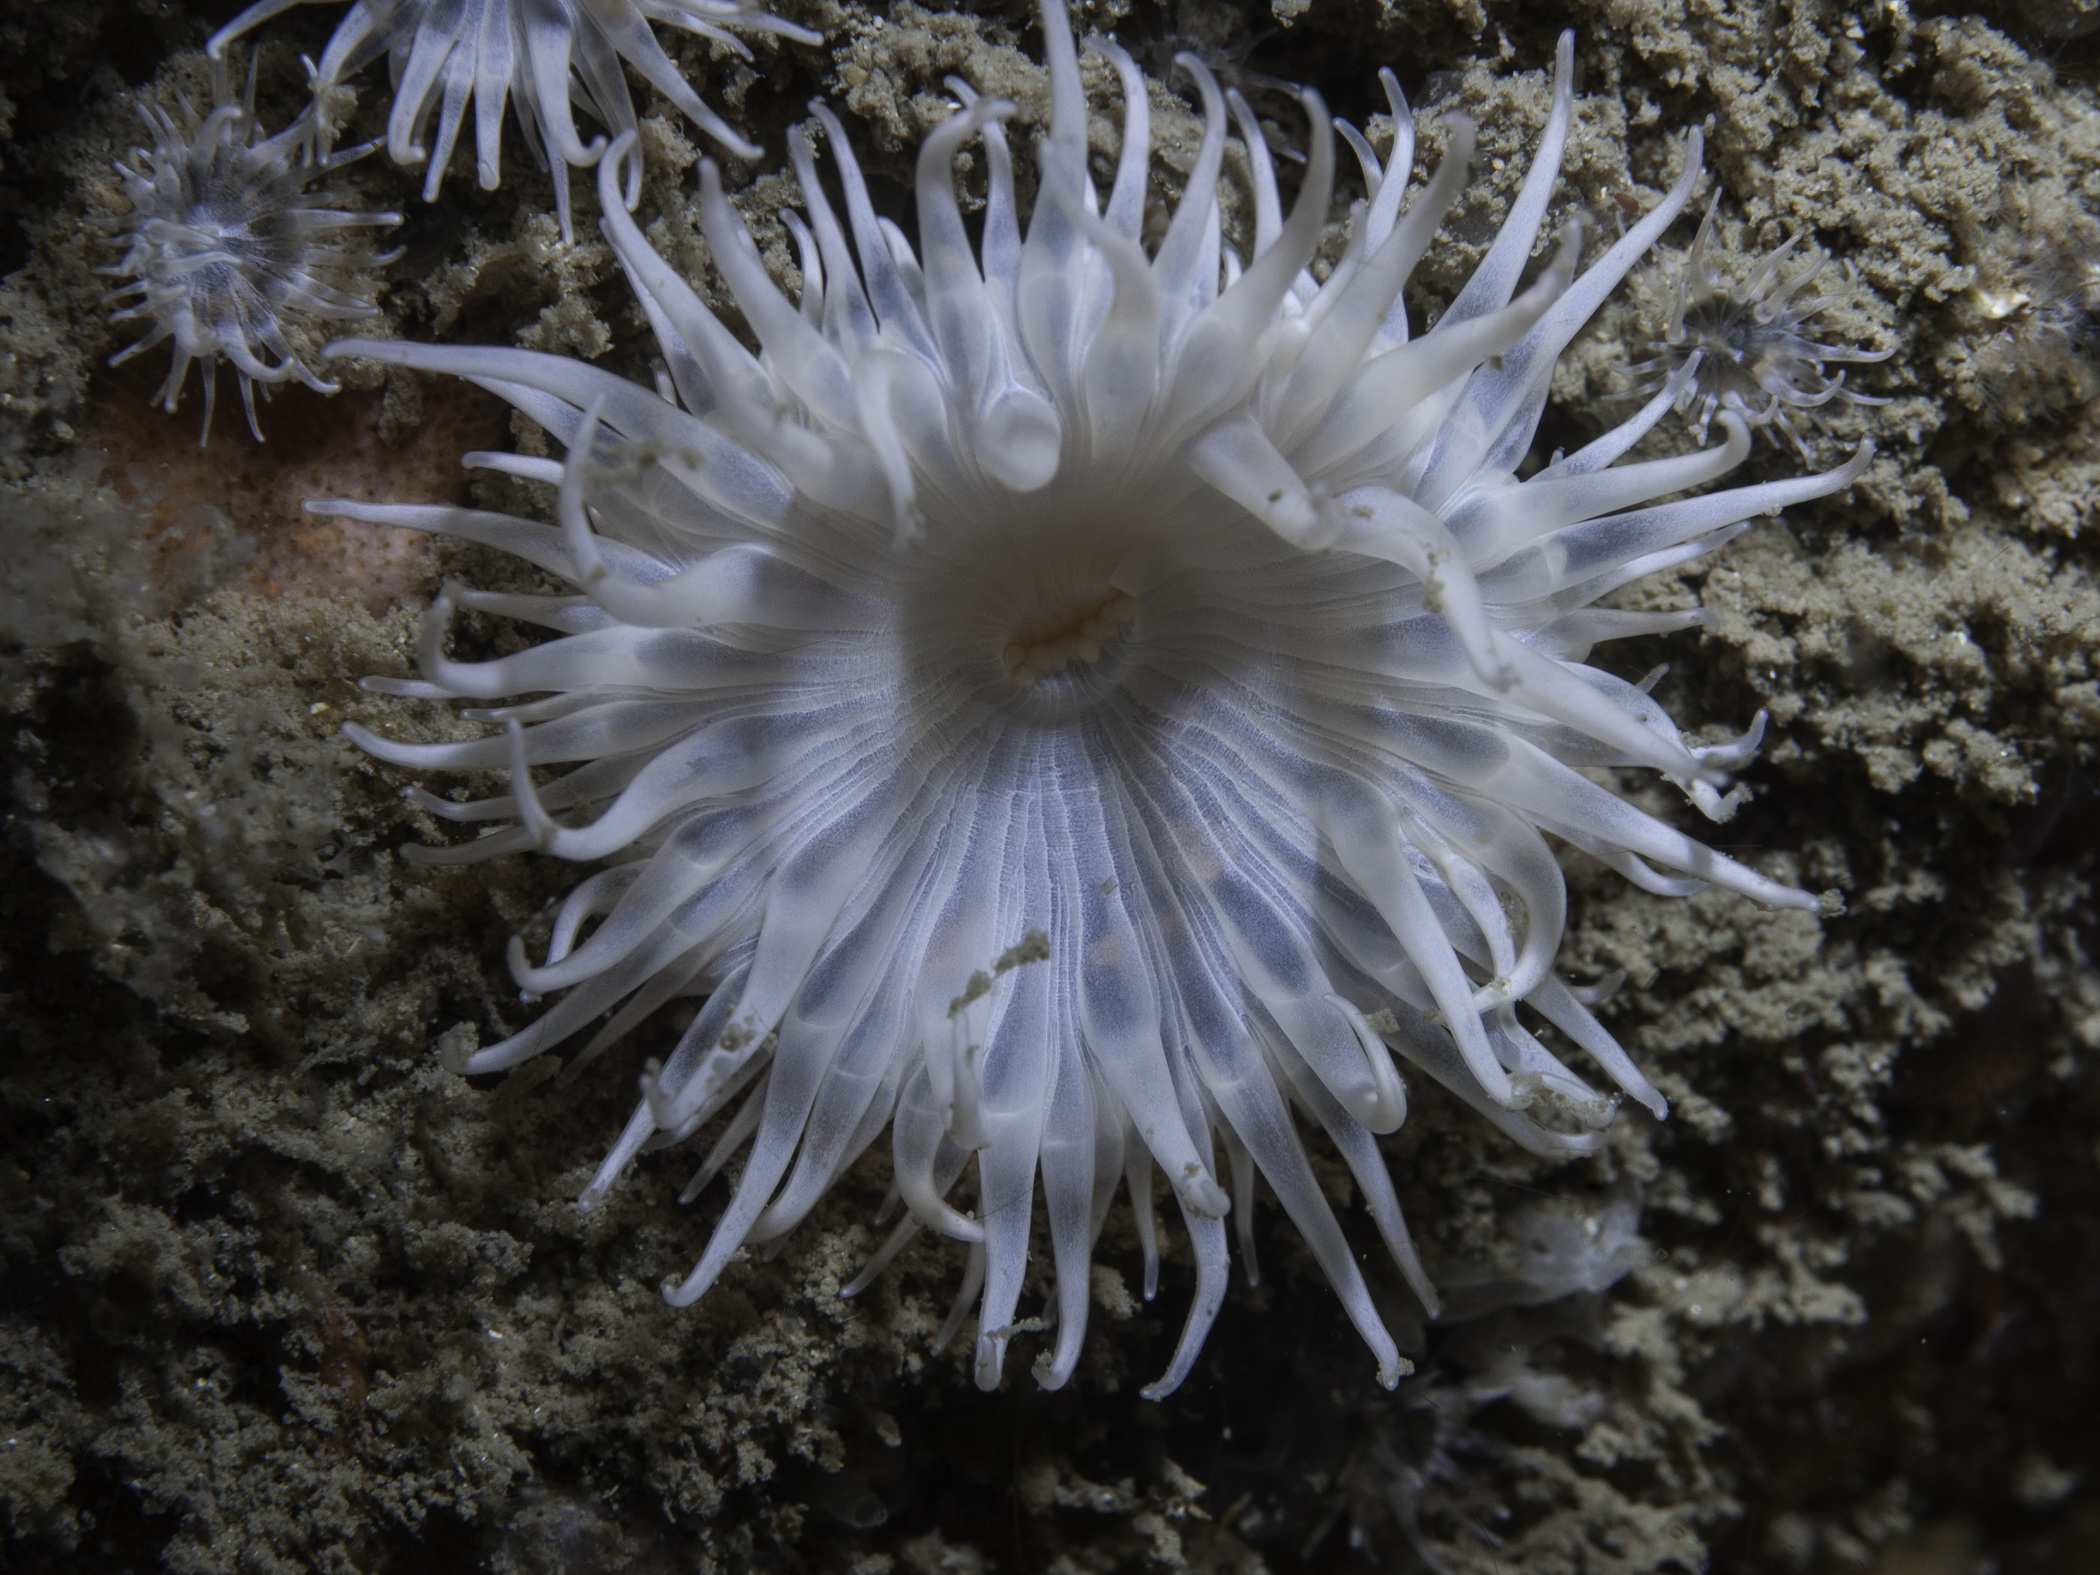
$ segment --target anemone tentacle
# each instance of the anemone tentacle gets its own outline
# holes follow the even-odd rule
[[[1247,110],[1185,55],[1207,122],[1183,197],[1155,247],[1141,241],[1150,139],[1143,80],[1114,44],[1097,44],[1124,84],[1124,147],[1105,201],[1089,180],[1079,58],[1060,0],[1042,0],[1053,107],[1026,229],[1015,211],[1004,102],[968,90],[920,152],[917,252],[875,215],[841,124],[825,109],[788,143],[806,204],[800,301],[773,285],[709,161],[700,172],[705,239],[761,352],[748,352],[648,245],[618,196],[635,151],[621,136],[599,164],[607,233],[643,301],[670,375],[663,395],[537,352],[344,342],[334,352],[466,376],[504,393],[568,447],[563,464],[495,462],[558,485],[555,530],[458,511],[318,502],[312,508],[501,544],[570,581],[576,594],[502,604],[557,631],[545,645],[479,665],[444,656],[445,600],[433,609],[419,691],[498,701],[499,737],[411,748],[353,734],[377,756],[419,769],[511,769],[511,793],[453,814],[516,824],[464,849],[618,860],[576,889],[543,965],[512,959],[526,989],[567,992],[533,1028],[459,1061],[471,1073],[512,1067],[613,1013],[585,1057],[671,992],[708,995],[584,1197],[599,1198],[636,1156],[727,1120],[695,1188],[746,1149],[741,1176],[696,1266],[666,1293],[681,1305],[707,1292],[738,1247],[787,1232],[887,1126],[902,1218],[855,1290],[923,1229],[968,1244],[954,1330],[978,1303],[977,1381],[996,1384],[1014,1334],[1038,1186],[1047,1218],[1056,1338],[1035,1373],[1056,1388],[1080,1359],[1087,1262],[1115,1188],[1127,1182],[1155,1289],[1152,1172],[1163,1171],[1195,1247],[1197,1288],[1162,1394],[1186,1377],[1223,1295],[1232,1211],[1252,1277],[1246,1214],[1258,1171],[1309,1242],[1390,1385],[1406,1369],[1307,1159],[1306,1130],[1322,1130],[1353,1169],[1400,1275],[1435,1309],[1374,1139],[1406,1118],[1405,1066],[1443,1082],[1515,1142],[1544,1155],[1594,1151],[1621,1093],[1664,1115],[1663,1098],[1553,966],[1567,912],[1556,838],[1659,890],[1718,885],[1775,907],[1818,904],[1620,800],[1576,767],[1647,766],[1719,819],[1762,725],[1724,747],[1690,743],[1643,689],[1585,665],[1595,643],[1698,621],[1593,610],[1606,590],[1716,548],[1753,517],[1851,484],[1870,453],[1824,474],[1699,494],[1747,450],[1742,416],[1723,410],[1721,443],[1670,459],[1617,463],[1678,395],[1678,380],[1613,434],[1518,480],[1558,355],[1692,193],[1698,134],[1667,197],[1585,270],[1574,231],[1525,289],[1572,113],[1572,42],[1558,51],[1552,119],[1505,230],[1437,325],[1412,335],[1399,292],[1465,182],[1470,127],[1410,205],[1406,103],[1386,76],[1402,135],[1388,162],[1345,126],[1368,193],[1342,261],[1321,281],[1309,270],[1335,189],[1335,127],[1312,92],[1304,173],[1287,212]],[[1216,195],[1233,120],[1247,139],[1257,200],[1250,255],[1225,247]],[[985,147],[989,202],[974,254],[956,204],[953,162],[972,139]],[[1613,1091],[1599,1091],[1540,1043],[1541,1022],[1581,1049]],[[819,130],[845,211],[817,175]],[[536,765],[584,761],[541,787]]]

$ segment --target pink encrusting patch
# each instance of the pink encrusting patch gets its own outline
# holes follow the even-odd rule
[[[459,463],[460,453],[501,443],[508,432],[508,406],[473,385],[451,380],[434,382],[424,389],[422,419],[392,447],[382,439],[383,392],[352,391],[328,398],[298,387],[280,391],[270,408],[269,441],[259,446],[243,434],[200,450],[186,424],[138,418],[134,385],[147,377],[126,367],[109,376],[114,386],[82,436],[108,453],[107,478],[123,497],[144,506],[141,528],[158,578],[178,574],[186,557],[208,551],[221,521],[251,555],[243,582],[252,592],[273,597],[353,593],[375,613],[405,596],[428,591],[431,538],[425,533],[304,511],[303,502],[314,495],[373,502],[403,491],[455,503],[465,503],[470,475]]]

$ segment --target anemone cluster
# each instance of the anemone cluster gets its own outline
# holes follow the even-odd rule
[[[114,365],[172,339],[174,365],[156,399],[173,412],[192,362],[202,362],[209,439],[219,358],[232,362],[251,433],[260,441],[253,388],[296,378],[323,394],[337,389],[314,370],[308,338],[325,338],[330,324],[377,315],[378,269],[399,253],[377,253],[345,232],[398,224],[398,213],[357,213],[309,185],[381,144],[334,152],[327,101],[343,80],[386,53],[398,88],[383,144],[396,164],[425,167],[424,200],[435,201],[470,104],[474,106],[479,182],[485,190],[498,186],[502,109],[513,96],[529,146],[550,172],[563,242],[573,239],[568,167],[596,163],[608,143],[602,135],[585,145],[571,110],[579,103],[619,135],[632,137],[638,122],[620,62],[626,60],[709,136],[741,157],[760,153],[704,103],[669,58],[649,26],[651,17],[750,54],[725,24],[813,43],[818,35],[732,0],[355,0],[311,74],[312,100],[285,130],[265,139],[255,117],[253,61],[245,95],[236,101],[228,89],[227,46],[262,22],[306,0],[258,0],[210,38],[214,107],[201,118],[182,100],[179,118],[151,103],[139,103],[154,142],[117,165],[130,211],[107,221],[126,249],[110,273],[124,279],[112,321],[149,324],[144,336],[112,359]],[[639,164],[624,198],[630,208],[639,198]]]
[[[333,324],[375,317],[379,267],[396,255],[375,253],[358,232],[398,224],[399,214],[355,212],[311,183],[367,151],[361,147],[322,157],[316,153],[317,121],[311,109],[276,135],[264,138],[255,114],[253,71],[241,98],[231,96],[225,60],[213,63],[213,108],[202,118],[183,100],[179,119],[151,103],[138,105],[154,141],[116,164],[131,210],[108,225],[125,249],[108,273],[125,280],[110,296],[118,304],[112,322],[147,324],[144,335],[111,359],[116,365],[172,340],[172,369],[155,399],[173,413],[193,362],[200,363],[205,402],[201,444],[210,436],[220,358],[231,362],[250,431],[260,441],[254,389],[296,379],[325,394],[337,389],[316,370],[318,344]]]
[[[1702,494],[1748,455],[1757,407],[1717,400],[1718,444],[1665,458],[1624,461],[1693,386],[1689,362],[1622,425],[1522,476],[1558,356],[1687,202],[1700,169],[1695,131],[1670,192],[1584,270],[1578,225],[1532,268],[1573,116],[1573,40],[1561,40],[1550,117],[1501,233],[1431,330],[1414,333],[1400,293],[1469,179],[1474,128],[1454,116],[1447,155],[1410,202],[1414,122],[1389,73],[1396,141],[1384,157],[1346,126],[1366,194],[1333,269],[1310,271],[1337,185],[1336,127],[1312,91],[1298,193],[1286,213],[1261,126],[1193,55],[1176,61],[1203,100],[1204,134],[1168,222],[1147,227],[1154,152],[1144,77],[1114,42],[1093,41],[1122,83],[1122,146],[1104,193],[1088,173],[1088,105],[1062,0],[1042,0],[1051,107],[1031,213],[1020,211],[1005,103],[951,77],[955,107],[917,156],[917,247],[878,213],[838,117],[823,106],[788,141],[805,213],[783,215],[800,253],[800,299],[776,287],[710,159],[698,175],[705,240],[757,352],[651,247],[627,209],[640,155],[624,131],[597,160],[604,230],[633,285],[668,370],[653,389],[567,357],[504,348],[346,340],[330,353],[467,378],[501,395],[566,447],[564,460],[477,454],[469,462],[550,488],[555,524],[459,508],[315,501],[316,512],[452,535],[514,553],[572,588],[546,597],[449,590],[430,608],[415,679],[370,679],[378,692],[475,702],[483,739],[418,746],[350,730],[374,756],[412,770],[508,771],[508,792],[467,803],[409,790],[431,814],[491,830],[414,856],[453,865],[533,850],[602,867],[576,885],[537,964],[512,943],[519,987],[558,1000],[521,1034],[450,1058],[464,1074],[512,1068],[584,1033],[571,1075],[674,997],[704,998],[582,1198],[600,1199],[640,1153],[713,1134],[688,1198],[742,1155],[734,1188],[674,1304],[702,1297],[742,1247],[778,1241],[887,1132],[894,1229],[853,1290],[927,1230],[966,1249],[951,1335],[976,1310],[975,1378],[992,1387],[1023,1330],[1051,1329],[1034,1374],[1056,1388],[1081,1358],[1094,1240],[1126,1187],[1156,1290],[1155,1176],[1162,1173],[1194,1250],[1196,1289],[1158,1397],[1184,1380],[1225,1293],[1231,1219],[1249,1276],[1257,1172],[1304,1235],[1390,1386],[1407,1369],[1307,1156],[1313,1132],[1346,1162],[1401,1276],[1436,1310],[1376,1139],[1406,1119],[1405,1066],[1446,1085],[1507,1138],[1543,1156],[1594,1151],[1623,1094],[1663,1116],[1664,1100],[1554,966],[1567,910],[1556,845],[1594,856],[1649,892],[1683,896],[1712,883],[1772,907],[1818,905],[1628,804],[1585,772],[1615,765],[1655,771],[1711,820],[1731,815],[1764,719],[1728,744],[1687,739],[1646,689],[1589,663],[1601,643],[1700,626],[1703,614],[1603,608],[1610,592],[1716,550],[1758,516],[1847,487],[1869,462]],[[488,663],[447,654],[455,606],[525,620],[552,638]],[[1218,200],[1234,125],[1251,175],[1252,244],[1226,245]],[[1040,1190],[1054,1288],[1039,1320],[1020,1313]],[[976,143],[988,184],[975,240],[957,201],[957,159]],[[1538,1037],[1547,1025],[1603,1074],[1595,1086]]]

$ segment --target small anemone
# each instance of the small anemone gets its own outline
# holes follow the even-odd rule
[[[1165,80],[1179,69],[1175,62],[1186,53],[1201,61],[1221,83],[1252,96],[1257,90],[1271,90],[1294,95],[1300,90],[1295,83],[1251,68],[1247,63],[1256,50],[1278,34],[1274,27],[1257,31],[1228,44],[1173,28],[1134,45],[1135,57]]]
[[[702,100],[653,34],[652,18],[750,56],[749,48],[726,25],[816,44],[822,36],[760,11],[752,0],[356,0],[331,37],[313,74],[317,100],[384,53],[397,91],[384,140],[395,164],[426,169],[423,199],[434,202],[468,111],[473,103],[478,183],[484,190],[497,189],[504,103],[513,97],[528,147],[551,176],[562,239],[573,239],[568,167],[593,165],[608,143],[602,136],[585,145],[573,120],[572,100],[617,134],[637,132],[638,119],[620,64],[626,60],[706,135],[739,157],[756,158],[760,152]],[[208,52],[218,59],[232,40],[291,7],[318,0],[257,0],[211,37]],[[639,164],[625,195],[630,208],[639,198]],[[427,138],[436,111],[436,140]]]
[[[1714,237],[1718,192],[1706,211],[1689,252],[1680,264],[1664,256],[1661,265],[1668,293],[1669,323],[1662,338],[1650,342],[1655,358],[1630,368],[1637,374],[1652,374],[1651,393],[1676,380],[1676,409],[1686,413],[1696,406],[1701,439],[1718,410],[1735,411],[1751,426],[1777,430],[1806,458],[1805,433],[1796,413],[1837,401],[1878,406],[1889,401],[1845,386],[1845,372],[1828,373],[1828,363],[1874,363],[1887,359],[1895,350],[1866,351],[1819,342],[1808,335],[1811,321],[1838,298],[1827,294],[1805,294],[1830,260],[1818,252],[1789,270],[1787,265],[1803,238],[1798,232],[1766,255],[1742,281],[1730,281],[1719,262]]]
[[[1347,1544],[1381,1565],[1403,1548],[1414,1556],[1407,1566],[1439,1575],[1453,1575],[1440,1547],[1497,1554],[1507,1546],[1504,1531],[1513,1514],[1493,1481],[1498,1472],[1518,1481],[1537,1473],[1523,1454],[1490,1431],[1473,1425],[1473,1415],[1507,1394],[1492,1382],[1442,1374],[1409,1382],[1399,1395],[1365,1403],[1356,1419],[1362,1433],[1334,1484],[1327,1516],[1308,1539],[1303,1551],[1309,1559],[1338,1525],[1346,1526]]]
[[[375,254],[354,231],[398,224],[399,213],[345,210],[337,193],[309,190],[314,180],[362,156],[374,143],[319,157],[313,108],[272,137],[263,138],[254,109],[255,78],[252,62],[243,96],[231,98],[226,62],[212,62],[213,109],[202,118],[179,94],[180,120],[155,104],[138,103],[155,145],[132,150],[132,164],[116,161],[131,211],[102,221],[126,248],[118,264],[100,271],[125,280],[108,298],[121,304],[109,320],[150,324],[144,336],[110,359],[115,366],[172,339],[172,369],[154,399],[169,413],[176,411],[191,363],[202,362],[205,408],[200,447],[208,440],[215,404],[217,364],[222,357],[233,364],[250,431],[261,442],[253,389],[296,379],[319,392],[334,393],[340,385],[319,377],[301,340],[326,325],[376,316],[377,270],[400,253]]]
[[[2079,214],[1993,235],[1977,261],[1977,284],[1968,292],[1970,302],[1994,332],[1976,356],[1985,390],[2001,419],[2029,420],[2083,404],[2100,395],[2100,250],[2095,249],[2092,221]]]
[[[1326,1515],[1304,1548],[1308,1558],[1337,1526],[1346,1525],[1348,1546],[1379,1562],[1402,1549],[1433,1575],[1476,1566],[1465,1553],[1488,1552],[1499,1568],[1528,1569],[1542,1523],[1536,1506],[1555,1489],[1540,1471],[1538,1454],[1507,1439],[1492,1420],[1477,1425],[1477,1414],[1504,1401],[1532,1427],[1580,1433],[1597,1422],[1609,1405],[1597,1356],[1607,1353],[1601,1298],[1654,1251],[1639,1233],[1641,1201],[1638,1189],[1623,1181],[1610,1196],[1587,1206],[1550,1198],[1520,1212],[1489,1261],[1443,1266],[1445,1335],[1435,1344],[1435,1360],[1393,1394],[1355,1402],[1339,1427],[1344,1460],[1326,1493]],[[1571,1365],[1565,1358],[1575,1349],[1592,1354]]]

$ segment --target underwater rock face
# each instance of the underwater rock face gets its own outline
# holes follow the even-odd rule
[[[1697,358],[1605,435],[1519,479],[1561,353],[1686,202],[1700,171],[1695,133],[1668,194],[1579,275],[1582,222],[1567,221],[1553,262],[1519,294],[1573,120],[1573,34],[1559,38],[1550,115],[1515,205],[1460,294],[1425,332],[1408,325],[1404,283],[1469,180],[1475,128],[1459,115],[1437,173],[1409,203],[1412,118],[1395,79],[1382,79],[1399,133],[1385,162],[1305,89],[1311,154],[1288,219],[1254,111],[1191,53],[1176,58],[1205,101],[1202,150],[1154,252],[1140,247],[1155,156],[1147,86],[1128,52],[1097,38],[1123,89],[1115,184],[1098,204],[1084,165],[1089,108],[1063,0],[1041,0],[1052,109],[1024,228],[1003,124],[1016,107],[949,79],[960,103],[919,148],[915,213],[923,255],[881,226],[850,142],[827,105],[788,132],[807,219],[787,213],[804,281],[791,303],[770,278],[712,160],[700,165],[704,236],[761,354],[751,355],[650,246],[622,205],[636,151],[623,135],[599,163],[600,226],[635,286],[667,370],[651,390],[541,351],[344,338],[329,357],[454,376],[497,392],[563,443],[564,460],[471,454],[471,466],[555,488],[557,527],[486,510],[312,499],[309,513],[472,540],[530,562],[569,588],[538,599],[447,588],[423,620],[414,677],[368,676],[368,691],[457,702],[490,732],[462,743],[407,743],[344,724],[367,754],[417,774],[508,771],[507,793],[464,801],[408,786],[417,807],[480,833],[401,854],[431,867],[537,852],[598,869],[564,898],[540,964],[514,939],[510,974],[549,1010],[497,1044],[449,1049],[443,1064],[466,1077],[517,1069],[597,1028],[560,1071],[564,1084],[670,999],[704,998],[577,1202],[593,1208],[642,1155],[715,1134],[681,1204],[739,1160],[733,1195],[671,1303],[699,1301],[740,1249],[780,1243],[872,1145],[891,1138],[894,1230],[842,1294],[856,1296],[924,1229],[970,1249],[938,1351],[975,1308],[977,1385],[997,1389],[1013,1335],[1056,1331],[1030,1369],[1047,1390],[1071,1378],[1088,1327],[1090,1252],[1120,1191],[1137,1218],[1147,1301],[1157,1293],[1155,1183],[1164,1178],[1196,1255],[1196,1286],[1172,1364],[1143,1394],[1163,1400],[1187,1377],[1226,1290],[1230,1213],[1251,1284],[1256,1177],[1296,1224],[1391,1387],[1408,1371],[1310,1165],[1306,1136],[1340,1156],[1415,1302],[1438,1314],[1377,1142],[1406,1120],[1402,1065],[1435,1079],[1521,1148],[1548,1159],[1598,1152],[1618,1105],[1535,1037],[1555,1032],[1657,1120],[1668,1105],[1590,1010],[1613,986],[1573,991],[1555,975],[1567,894],[1547,833],[1661,896],[1724,888],[1767,908],[1821,912],[1826,901],[1727,857],[1604,790],[1578,767],[1651,768],[1716,824],[1733,818],[1765,716],[1730,741],[1690,743],[1650,692],[1591,660],[1598,647],[1704,625],[1705,611],[1602,611],[1598,599],[1723,548],[1755,517],[1846,490],[1872,463],[1871,440],[1829,471],[1716,489],[1749,454],[1754,411],[1732,397],[1715,444],[1619,464],[1691,390]],[[1241,128],[1257,211],[1252,252],[1224,245],[1217,193],[1229,115]],[[463,663],[447,653],[458,608],[557,632],[514,657]],[[1310,272],[1332,205],[1337,133],[1355,149],[1366,194],[1324,282]],[[952,181],[973,142],[990,170],[980,246],[970,246]],[[1039,1182],[1055,1291],[1022,1319]],[[852,241],[812,163],[818,131],[838,169]]]
[[[489,1044],[528,1022],[502,961],[513,930],[540,942],[564,878],[530,859],[468,873],[409,869],[396,850],[436,829],[339,736],[345,720],[399,736],[405,708],[350,681],[409,669],[419,617],[447,577],[521,593],[547,587],[480,548],[320,537],[299,496],[422,497],[545,514],[530,484],[451,471],[465,447],[549,453],[543,434],[443,385],[354,368],[332,402],[295,388],[264,412],[265,447],[225,421],[198,467],[194,416],[148,409],[156,375],[113,372],[87,213],[122,210],[109,161],[136,140],[132,91],[208,99],[207,16],[112,3],[14,8],[0,21],[10,232],[0,252],[0,700],[7,712],[0,1254],[0,1500],[23,1568],[842,1570],[1393,1567],[1550,1570],[2073,1569],[2094,1550],[2095,1141],[2091,747],[2100,615],[2087,513],[2095,451],[2079,292],[2060,282],[2092,245],[2079,193],[2100,165],[2090,89],[1979,19],[1578,8],[1576,129],[1548,220],[1647,211],[1677,169],[1675,128],[1708,121],[1716,241],[1734,277],[1797,231],[1860,277],[1817,338],[1898,352],[1852,377],[1891,404],[1808,411],[1805,441],[1826,467],[1872,436],[1879,456],[1850,498],[1805,505],[1624,601],[1634,611],[1718,610],[1712,630],[1648,642],[1621,661],[1678,718],[1774,717],[1727,850],[1776,880],[1844,894],[1845,913],[1761,912],[1721,893],[1662,899],[1572,856],[1565,976],[1628,980],[1599,1012],[1673,1107],[1667,1125],[1623,1111],[1599,1156],[1555,1166],[1502,1143],[1432,1086],[1383,1149],[1435,1276],[1474,1289],[1478,1316],[1428,1328],[1372,1266],[1369,1292],[1419,1373],[1383,1398],[1316,1265],[1265,1198],[1255,1214],[1263,1285],[1234,1292],[1183,1390],[1153,1406],[1136,1389],[1164,1368],[1195,1266],[1167,1240],[1158,1302],[1142,1300],[1135,1230],[1113,1219],[1095,1253],[1086,1353],[1064,1393],[974,1392],[965,1345],[932,1354],[962,1252],[922,1241],[860,1299],[838,1294],[876,1243],[884,1157],[857,1166],[778,1255],[734,1260],[705,1302],[673,1313],[656,1286],[713,1222],[671,1204],[687,1165],[651,1158],[593,1214],[572,1204],[632,1092],[611,1070],[557,1093],[543,1061],[473,1082],[443,1072],[431,1035],[465,1021]],[[1158,38],[1179,32],[1297,148],[1303,116],[1262,79],[1310,82],[1385,147],[1364,67],[1392,61],[1415,104],[1425,174],[1458,108],[1482,128],[1478,173],[1406,298],[1418,326],[1448,305],[1502,219],[1548,110],[1552,28],[1515,5],[1385,9],[1336,1],[1259,16],[1208,6],[1082,8],[1162,76]],[[824,44],[764,49],[749,70],[660,36],[765,156],[724,181],[775,278],[794,291],[784,129],[817,93],[837,101],[881,200],[904,189],[950,73],[1016,101],[1023,148],[1049,110],[1037,31],[1016,10],[938,11],[783,6]],[[369,159],[335,177],[370,209],[404,213],[380,306],[394,335],[562,351],[648,383],[650,339],[584,200],[567,247],[522,144],[499,190],[421,202],[421,174]],[[1667,329],[1667,290],[1635,286],[1608,301],[1559,369],[1541,447],[1579,448],[1626,410],[1629,366]],[[723,310],[701,238],[689,124],[637,85],[648,241]],[[336,13],[291,11],[261,33],[261,119],[286,124]],[[1113,72],[1087,58],[1096,184],[1114,174]],[[688,1026],[671,1006],[614,1053],[630,1078]],[[519,649],[513,628],[470,613],[453,634],[463,660]],[[1155,137],[1194,156],[1196,110],[1155,85]],[[378,135],[389,97],[374,68],[341,136]],[[1252,234],[1250,188],[1230,163],[1220,196],[1228,235]],[[1625,778],[1616,787],[1687,830],[1682,800]],[[1338,1217],[1357,1207],[1346,1172],[1314,1159]],[[435,705],[407,724],[432,743],[467,733]],[[1798,460],[1760,445],[1745,476],[1794,474]]]

